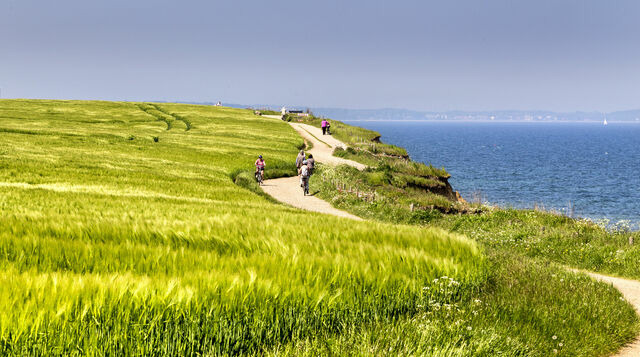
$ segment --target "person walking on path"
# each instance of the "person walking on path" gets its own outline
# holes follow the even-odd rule
[[[328,125],[328,121],[325,119],[323,119],[321,123],[321,126],[323,135],[326,135]]]
[[[303,161],[305,161],[305,155],[304,150],[300,150],[300,151],[295,161],[298,175],[301,175],[301,168],[303,165]]]

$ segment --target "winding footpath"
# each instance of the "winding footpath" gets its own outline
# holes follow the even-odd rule
[[[299,184],[299,177],[291,177],[267,180],[263,183],[262,189],[277,200],[301,209],[358,220],[362,220],[362,218],[333,207],[327,202],[314,196],[312,191],[311,196],[304,196]],[[317,162],[333,165],[346,164],[362,170],[367,166],[357,162],[332,156],[333,150],[337,147],[346,148],[346,145],[330,135],[322,135],[321,129],[306,124],[296,123],[289,123],[306,141],[312,143],[313,148],[306,152],[313,154]],[[611,285],[620,291],[624,298],[633,306],[637,313],[640,313],[640,282],[638,281],[614,277],[577,269],[568,268],[574,272],[587,274],[594,279]],[[628,357],[640,357],[640,335],[635,340],[624,346],[613,356]],[[280,116],[272,116],[264,116],[280,120]]]
[[[620,291],[625,299],[633,306],[637,313],[640,313],[640,283],[639,281],[615,277],[600,274],[582,270],[570,269],[576,272],[581,272],[588,275],[597,280],[611,285]],[[629,357],[636,357],[640,356],[640,336],[637,336],[634,340],[620,349],[614,356]]]
[[[265,192],[279,201],[301,209],[357,220],[362,220],[362,218],[341,210],[335,208],[329,203],[315,196],[313,191],[310,195],[304,196],[300,183],[300,178],[296,176],[290,177],[267,180],[266,179],[261,187]],[[311,153],[316,161],[331,165],[346,164],[357,168],[363,170],[366,166],[360,163],[350,160],[334,157],[332,153],[335,147],[346,147],[343,143],[329,135],[322,135],[321,129],[309,125],[297,123],[289,123],[305,140],[313,145],[312,149],[305,151]],[[280,119],[278,116],[267,116],[267,117]]]

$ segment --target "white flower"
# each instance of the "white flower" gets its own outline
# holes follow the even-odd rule
[[[555,336],[554,334],[552,337],[553,340],[556,340],[557,338],[556,334]]]
[[[470,331],[472,330],[472,327],[471,326],[467,326],[467,330]]]
[[[559,347],[563,347],[563,343],[559,343],[558,345]]]

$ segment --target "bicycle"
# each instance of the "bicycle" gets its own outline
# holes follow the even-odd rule
[[[263,183],[263,179],[262,170],[257,170],[255,173],[255,178],[259,185],[262,185]]]

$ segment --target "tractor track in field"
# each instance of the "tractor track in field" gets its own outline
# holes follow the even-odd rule
[[[192,125],[189,120],[177,114],[170,112],[156,104],[150,103],[145,103],[141,104],[135,104],[139,109],[159,121],[163,121],[167,126],[166,131],[170,130],[174,128],[173,123],[177,121],[182,122],[185,126],[185,131],[188,131],[192,129]]]

